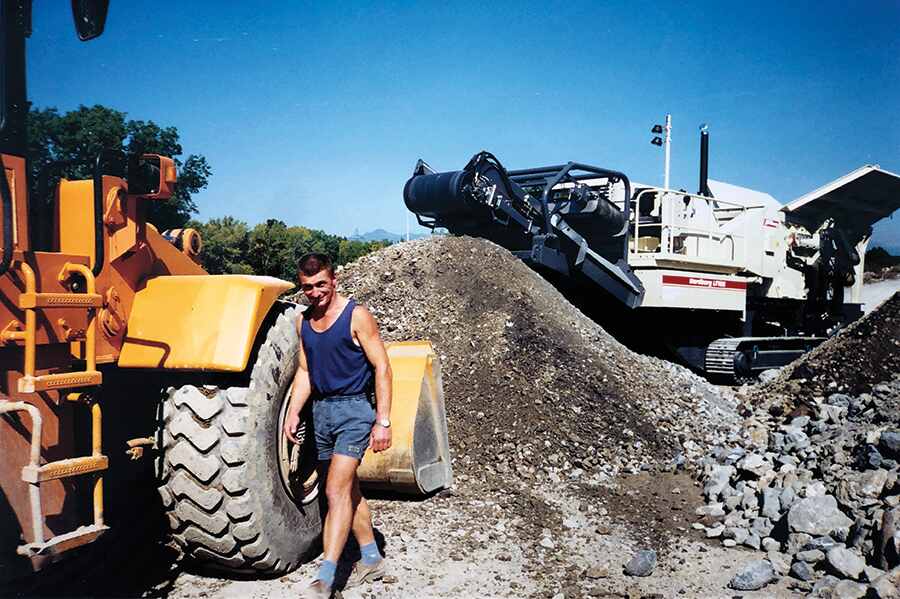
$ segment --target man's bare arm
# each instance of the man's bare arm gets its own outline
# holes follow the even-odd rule
[[[373,450],[377,452],[389,448],[391,444],[391,430],[378,425],[378,421],[390,418],[391,409],[392,375],[390,364],[385,347],[380,337],[376,321],[369,311],[363,306],[357,306],[354,310],[352,317],[352,326],[357,339],[367,358],[374,368],[375,380],[376,410],[376,423],[373,429],[371,445]]]
[[[295,435],[299,422],[299,415],[311,393],[311,386],[306,358],[302,342],[300,340],[298,354],[298,366],[294,376],[290,401],[284,423],[284,433],[291,442],[297,443]],[[295,321],[299,339],[303,317],[301,313]]]

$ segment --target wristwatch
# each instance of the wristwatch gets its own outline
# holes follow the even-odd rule
[[[377,419],[376,422],[378,424],[384,428],[389,428],[391,427],[391,423],[390,419],[386,418],[382,418],[384,419]]]

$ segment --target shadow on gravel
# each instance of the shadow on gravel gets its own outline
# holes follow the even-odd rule
[[[49,566],[30,579],[18,582],[0,594],[4,596],[52,598],[67,597],[168,597],[175,581],[181,571],[176,550],[165,545],[160,538],[144,538],[137,541],[132,533],[123,541],[121,535],[110,534],[110,538],[95,543],[63,562]]]

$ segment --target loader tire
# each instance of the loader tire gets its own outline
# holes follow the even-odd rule
[[[308,417],[304,422],[307,440],[300,447],[288,445],[280,428],[296,366],[299,342],[294,322],[298,309],[291,305],[276,317],[259,350],[247,387],[183,386],[169,389],[162,407],[158,489],[169,519],[171,535],[187,557],[207,568],[238,573],[252,572],[277,575],[294,569],[318,544],[321,525],[311,427]],[[283,449],[293,450],[295,462],[312,466],[312,471],[303,466],[300,484],[284,475]]]

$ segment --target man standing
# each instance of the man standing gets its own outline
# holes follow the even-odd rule
[[[362,559],[354,565],[346,587],[381,578],[385,574],[384,561],[376,545],[369,506],[360,493],[357,469],[369,444],[376,453],[391,446],[390,412],[392,375],[386,351],[379,335],[377,324],[369,310],[336,292],[336,280],[331,259],[324,254],[308,254],[300,259],[298,276],[301,289],[311,305],[298,319],[297,326],[301,340],[297,370],[283,432],[295,443],[300,412],[308,399],[313,398],[313,418],[316,446],[322,471],[327,471],[325,490],[328,506],[323,532],[324,559],[316,577],[303,596],[311,598],[327,598],[331,596],[337,562],[351,530],[360,546]],[[370,401],[374,389],[375,407]]]

